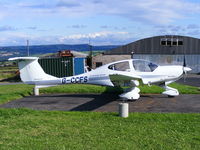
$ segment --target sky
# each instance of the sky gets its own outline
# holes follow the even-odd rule
[[[0,46],[11,46],[26,45],[27,40],[29,40],[30,45],[64,44],[86,44],[90,43],[92,45],[122,45],[141,39],[153,36],[166,35],[178,35],[189,36],[197,38],[200,38],[200,0],[119,0],[40,0],[0,0]]]

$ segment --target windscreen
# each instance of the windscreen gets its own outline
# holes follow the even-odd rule
[[[159,66],[155,64],[154,63],[142,60],[133,60],[133,66],[136,71],[141,72],[152,72]]]

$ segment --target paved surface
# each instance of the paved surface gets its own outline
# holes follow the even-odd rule
[[[183,78],[182,78],[176,82],[178,83],[185,84],[185,85],[189,85],[193,86],[200,87],[200,75],[190,74],[188,74],[185,79]]]
[[[117,95],[105,94],[58,94],[54,95],[50,94],[52,95],[32,96],[26,97],[22,99],[13,101],[6,104],[0,106],[6,108],[19,108],[23,107],[38,110],[53,110],[76,111],[89,111],[112,112],[118,112],[118,103],[120,102]],[[177,97],[171,98],[166,97],[168,96],[161,95],[141,95],[141,98],[139,100],[130,102],[129,103],[130,112],[173,112],[190,113],[195,112],[200,113],[200,95],[181,95]]]

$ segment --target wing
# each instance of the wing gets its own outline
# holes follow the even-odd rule
[[[126,92],[125,92],[120,95],[119,96],[124,99],[139,99],[140,95],[139,94],[140,91],[138,87],[137,89],[137,87],[139,84],[138,80],[141,80],[141,77],[139,76],[124,74],[111,74],[113,75],[109,75],[110,79],[114,85],[116,85],[122,83],[125,85],[125,83],[127,83],[128,82],[131,87],[128,91],[127,89]]]
[[[109,75],[109,77],[112,82],[125,81],[137,80],[141,80],[141,77],[139,76],[133,75],[135,76],[124,74],[113,74]]]

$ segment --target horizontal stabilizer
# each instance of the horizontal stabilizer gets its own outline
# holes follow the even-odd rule
[[[35,60],[39,58],[37,57],[13,57],[15,58],[11,58],[7,59],[10,61],[19,60]]]

